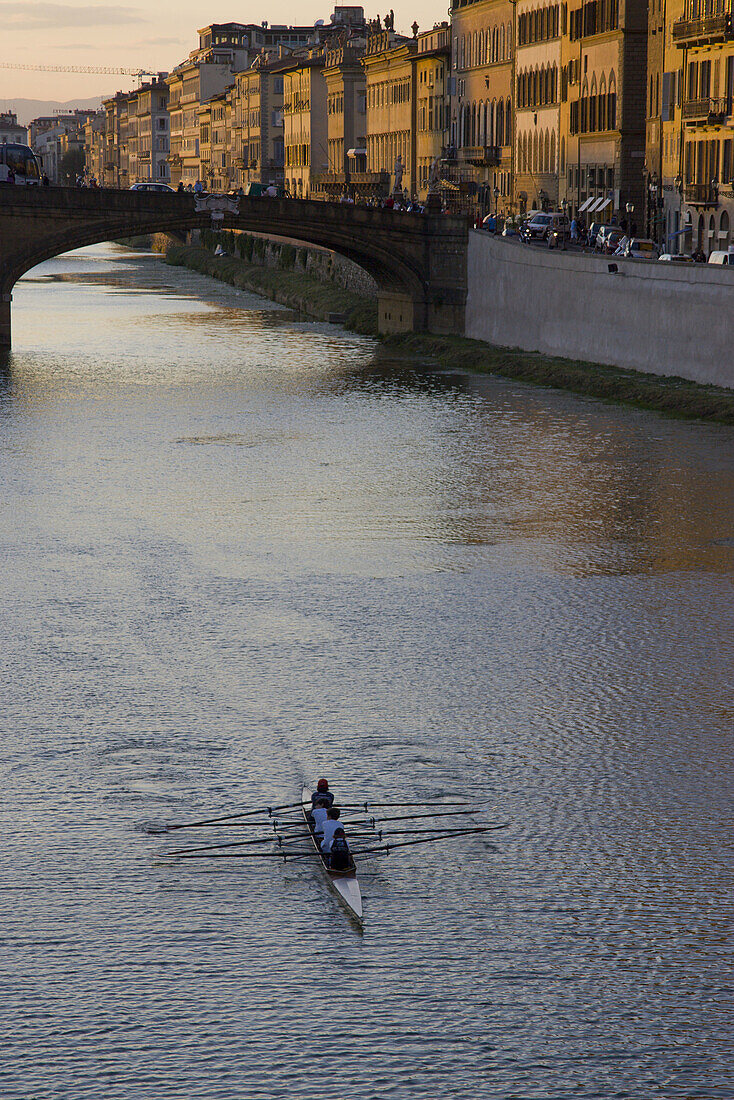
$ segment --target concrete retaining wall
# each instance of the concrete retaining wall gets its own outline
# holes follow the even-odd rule
[[[734,267],[650,263],[541,249],[473,230],[469,235],[466,336],[493,344],[622,367],[656,374],[681,376],[692,380],[734,388]],[[609,274],[608,264],[616,262],[620,274]]]

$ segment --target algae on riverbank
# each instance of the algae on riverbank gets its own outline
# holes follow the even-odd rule
[[[429,359],[441,366],[482,373],[492,373],[541,386],[556,388],[595,398],[645,409],[678,418],[699,419],[729,425],[734,424],[734,392],[677,377],[653,375],[594,363],[552,357],[516,349],[502,348],[462,337],[410,333],[381,337],[385,345],[402,353]],[[321,280],[296,267],[265,267],[231,256],[216,257],[205,248],[173,245],[167,251],[165,260],[172,265],[185,266],[243,289],[252,291],[318,319],[327,320],[330,314],[344,314],[346,327],[358,333],[377,335],[377,302],[332,283]]]
[[[302,270],[265,267],[231,256],[215,256],[205,248],[173,245],[166,251],[166,262],[175,266],[185,266],[228,283],[241,289],[249,290],[318,319],[327,320],[330,314],[344,314],[346,326],[357,333],[377,335],[377,308],[376,301],[365,298],[334,283],[321,281]]]

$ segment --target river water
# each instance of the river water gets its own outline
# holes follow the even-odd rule
[[[3,673],[0,934],[1,1095],[6,1100],[266,1100],[313,1095],[330,1100],[734,1097],[731,1032],[732,736],[734,669],[734,431],[675,421],[550,391],[393,360],[371,340],[299,319],[287,310],[111,244],[74,252],[33,270],[14,291],[14,350],[0,388]],[[174,841],[145,834],[144,822],[185,821],[254,804],[288,803],[322,773],[345,801],[468,795],[484,806],[476,818],[509,826],[493,834],[399,850],[362,864],[365,931],[353,927],[312,863],[253,859],[158,861]],[[232,839],[225,829],[175,834],[190,843]]]

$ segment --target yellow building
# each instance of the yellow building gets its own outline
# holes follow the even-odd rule
[[[366,95],[365,74],[361,63],[366,43],[366,37],[362,36],[342,42],[335,42],[326,47],[323,74],[326,86],[327,108],[327,170],[314,176],[314,190],[327,198],[337,198],[347,193],[353,193],[351,173],[365,171],[366,113]]]
[[[231,160],[233,167],[233,186],[242,187],[251,182],[282,185],[284,160],[283,71],[288,65],[276,51],[272,55],[260,54],[250,69],[238,74],[232,93]]]
[[[442,157],[449,143],[449,115],[448,88],[450,69],[451,33],[448,23],[444,22],[430,30],[417,35],[417,51],[415,55],[417,107],[416,166],[417,175],[415,192],[422,202],[427,198],[431,165]]]
[[[558,209],[559,195],[560,144],[561,4],[553,0],[518,0],[517,9],[515,102],[516,106],[515,137],[515,182],[517,202],[520,212],[536,209]]]
[[[390,29],[369,31],[364,59],[367,119],[366,132],[366,153],[367,181],[364,188],[384,193],[398,189],[410,196],[418,192],[416,125],[417,102],[416,57],[418,48],[416,39],[399,39]]]
[[[681,106],[683,154],[682,158],[683,226],[687,229],[684,248],[702,249],[706,255],[715,250],[727,249],[732,242],[734,160],[734,27],[732,23],[732,0],[686,0],[683,13],[672,25],[672,37],[680,57],[683,96]]]
[[[296,198],[310,198],[312,190],[312,174],[317,175],[328,171],[327,93],[323,70],[325,62],[324,52],[320,47],[308,51],[308,56],[293,62],[283,73],[284,153],[285,189]]]
[[[593,222],[608,222],[613,218],[644,235],[646,200],[644,183],[647,37],[647,12],[637,0],[569,0],[566,23],[562,27],[560,199],[571,215],[579,213],[587,225]]]
[[[509,213],[513,208],[514,179],[513,104],[514,60],[514,9],[510,0],[454,0],[452,8],[452,70],[454,77],[454,93],[451,98],[451,144],[456,158],[456,177],[463,205],[483,214],[495,208],[501,213]]]

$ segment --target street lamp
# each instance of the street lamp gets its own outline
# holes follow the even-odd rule
[[[634,204],[628,202],[626,205],[627,218],[628,226],[628,237],[632,238],[632,216],[634,212]]]

